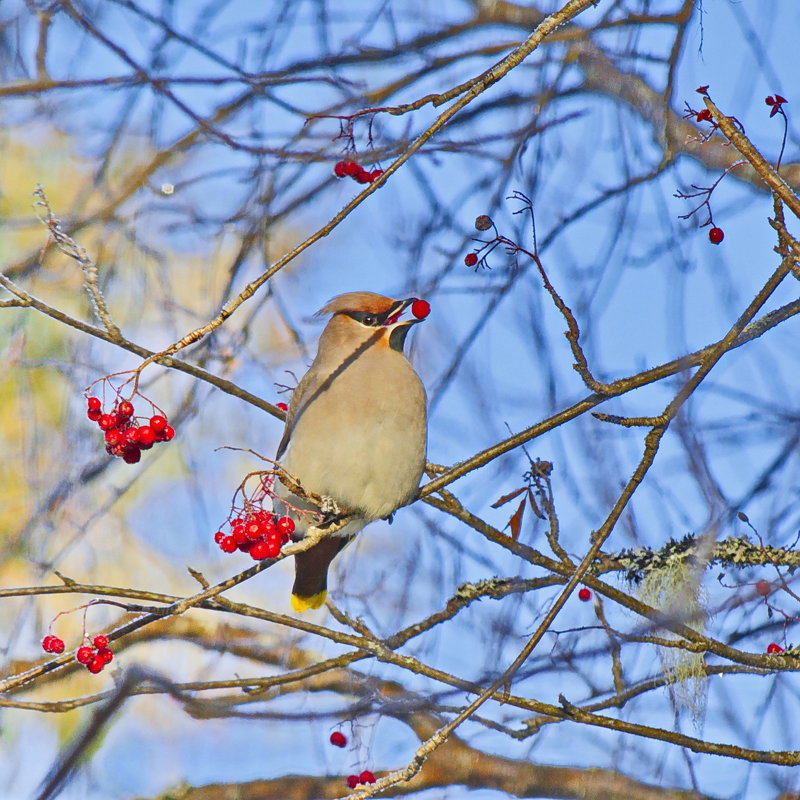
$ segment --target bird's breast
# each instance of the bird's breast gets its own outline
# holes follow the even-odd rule
[[[426,458],[426,429],[425,392],[420,380],[404,357],[399,356],[390,370],[370,370],[367,363],[355,365],[336,379],[299,409],[283,462],[286,469],[309,490],[334,499],[345,509],[359,513],[369,520],[386,516],[412,498],[419,484]]]

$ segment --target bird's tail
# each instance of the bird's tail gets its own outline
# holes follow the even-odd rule
[[[340,536],[330,536],[325,538],[308,550],[297,554],[295,558],[295,581],[292,589],[291,602],[292,608],[298,612],[321,607],[325,601],[327,594],[327,574],[330,563],[349,541],[350,537]]]

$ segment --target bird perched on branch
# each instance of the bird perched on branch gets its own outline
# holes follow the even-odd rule
[[[353,292],[337,296],[317,313],[333,315],[322,333],[315,360],[294,391],[287,415],[284,433],[276,455],[285,470],[302,485],[304,490],[333,501],[341,513],[353,517],[345,526],[295,557],[295,578],[291,600],[294,611],[320,607],[326,599],[328,566],[336,556],[369,521],[389,517],[395,510],[413,500],[426,462],[426,397],[423,384],[402,351],[410,328],[425,318],[431,308],[426,301],[413,298],[398,300],[368,292]],[[310,524],[308,516],[297,511],[316,508],[307,500],[299,498],[280,482],[275,487],[296,523],[295,540],[302,539]],[[413,316],[401,319],[407,309]]]

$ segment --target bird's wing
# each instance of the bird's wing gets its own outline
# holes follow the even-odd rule
[[[317,381],[312,367],[302,378],[293,392],[291,401],[287,413],[283,435],[276,452],[276,460],[280,460],[286,450],[290,440],[298,410],[302,406],[304,397],[308,396],[313,393]]]

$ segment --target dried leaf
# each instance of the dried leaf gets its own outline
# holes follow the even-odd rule
[[[490,507],[492,508],[498,508],[515,498],[525,491],[526,487],[521,488],[503,496]]]
[[[510,527],[512,539],[515,541],[518,539],[521,527],[526,500],[524,496],[517,509],[510,519],[506,527]]]
[[[545,520],[546,518],[545,516],[539,508],[534,497],[532,490],[528,487],[527,494],[529,504],[533,513],[540,519]]]

